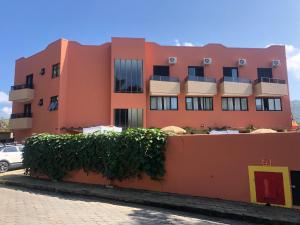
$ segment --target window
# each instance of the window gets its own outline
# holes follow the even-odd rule
[[[130,60],[132,59],[124,60],[116,59],[115,62],[114,66],[115,80],[115,92],[118,93],[143,93],[143,61],[141,60]]]
[[[256,110],[259,111],[280,111],[282,110],[281,99],[282,98],[256,98]]]
[[[157,65],[153,66],[153,75],[160,76],[168,76],[170,75],[169,66],[160,66]]]
[[[32,90],[33,86],[33,74],[29,74],[31,75],[27,75],[26,78],[26,88],[31,88]]]
[[[31,104],[24,104],[24,116],[27,116],[25,117],[29,116],[30,117],[32,112],[31,111]]]
[[[60,76],[60,64],[58,63],[54,65],[52,65],[52,78],[55,78]]]
[[[115,126],[121,127],[123,128],[127,128],[131,127],[132,128],[143,127],[143,109],[137,109],[131,108],[133,109],[116,109],[114,110],[115,120]]]
[[[213,109],[213,98],[211,97],[186,97],[186,110],[195,110],[212,111]]]
[[[235,97],[234,98],[228,97],[222,97],[222,110],[225,111],[248,111],[248,102],[247,98]]]
[[[45,73],[45,68],[41,68],[40,73],[40,75],[44,75]]]
[[[39,106],[43,106],[43,99],[40,99],[38,104]]]
[[[18,149],[16,147],[10,146],[12,147],[8,147],[4,148],[3,152],[18,152]]]
[[[177,97],[161,96],[151,96],[150,99],[150,109],[153,110],[178,110],[178,99]]]
[[[272,68],[257,68],[258,79],[267,78],[271,78],[273,77],[272,72]]]
[[[49,106],[48,110],[49,108],[49,111],[54,111],[58,109],[58,96],[54,96],[52,97],[51,97]]]
[[[188,69],[188,76],[199,76],[203,77],[204,75],[204,68],[200,66],[189,66]]]
[[[225,77],[234,78],[232,79],[237,79],[238,77],[238,68],[236,67],[223,67],[223,76]]]

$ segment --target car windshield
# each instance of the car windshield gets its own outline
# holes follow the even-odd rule
[[[0,146],[0,152],[2,152],[4,148],[4,146]]]

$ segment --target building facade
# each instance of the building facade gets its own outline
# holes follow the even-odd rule
[[[42,132],[61,133],[76,131],[83,127],[102,125],[114,125],[124,127],[162,127],[172,125],[196,128],[221,127],[244,128],[250,125],[260,128],[287,129],[291,127],[291,112],[289,98],[285,50],[284,46],[272,46],[265,48],[229,48],[219,44],[209,44],[202,47],[168,46],[162,46],[152,42],[147,42],[141,38],[112,38],[111,42],[97,46],[83,45],[76,42],[63,39],[53,42],[44,50],[27,58],[21,58],[16,61],[15,78],[10,94],[10,99],[13,103],[13,111],[10,121],[16,140],[21,140],[33,134]]]

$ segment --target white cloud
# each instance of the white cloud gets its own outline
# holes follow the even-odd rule
[[[186,46],[193,46],[195,45],[191,42],[184,42],[183,45]]]
[[[177,39],[174,40],[176,46],[194,46],[197,44],[190,42],[184,42],[182,43]]]
[[[12,110],[12,108],[10,107],[4,106],[1,110],[1,111],[4,115],[8,115],[7,116],[11,114]]]
[[[0,103],[5,104],[10,104],[9,99],[8,101],[8,96],[5,92],[1,91],[0,92]]]
[[[174,41],[176,46],[181,46],[181,45],[178,39],[175,39]]]
[[[296,46],[290,45],[286,45],[286,49],[287,63],[287,67],[289,74],[290,74],[296,78],[296,79],[300,80],[300,49],[295,47]]]

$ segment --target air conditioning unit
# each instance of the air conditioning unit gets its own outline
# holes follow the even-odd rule
[[[169,58],[168,62],[169,60],[169,64],[176,64],[177,62],[177,57],[169,57]]]
[[[246,59],[242,58],[241,57],[238,61],[238,65],[241,66],[245,66],[247,63]]]
[[[276,67],[280,66],[280,60],[272,60],[272,67]]]
[[[204,58],[203,60],[203,64],[206,65],[212,64],[212,58]]]

